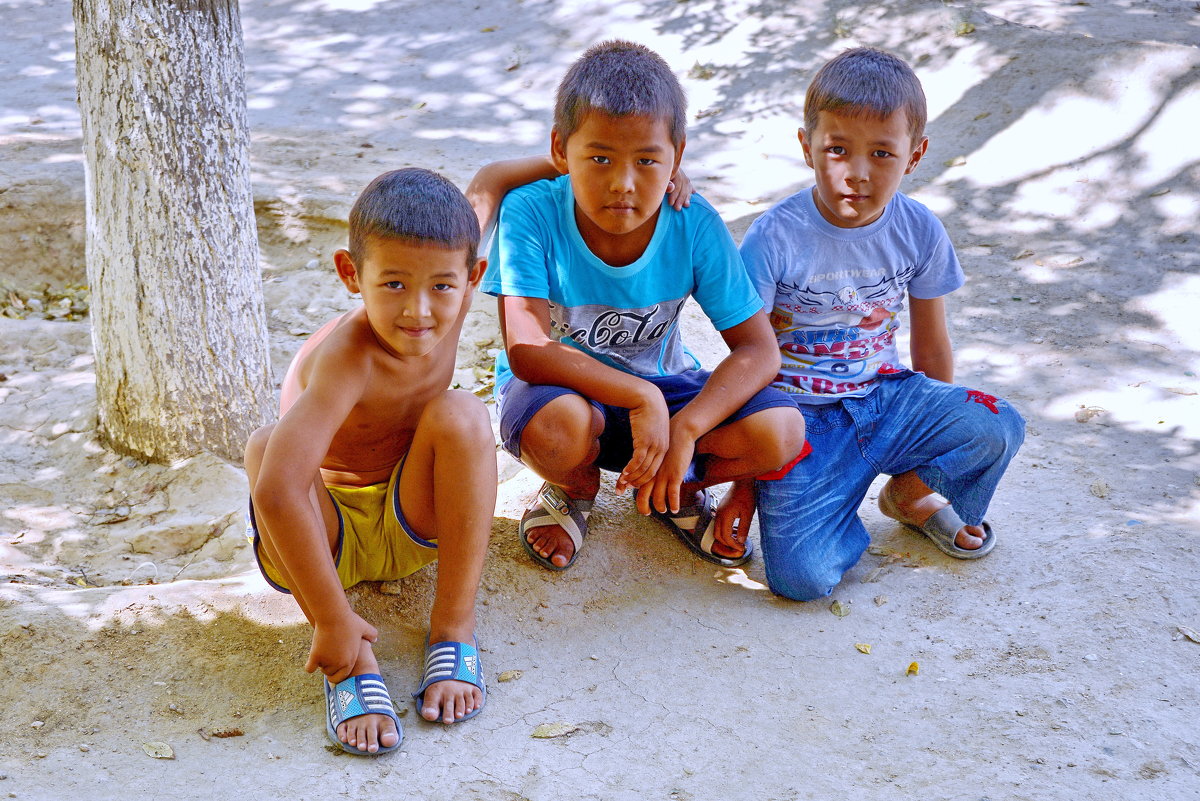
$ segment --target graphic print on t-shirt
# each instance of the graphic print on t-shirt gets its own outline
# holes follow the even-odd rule
[[[679,353],[681,349],[673,347],[673,342],[678,336],[677,318],[687,298],[682,298],[633,309],[618,309],[602,305],[588,304],[570,307],[550,302],[551,332],[556,339],[569,339],[591,353],[601,353],[621,368],[638,375],[672,374],[695,368],[690,358],[677,364],[658,364],[665,354]]]
[[[782,368],[776,380],[794,392],[818,395],[856,393],[873,381],[877,373],[897,369],[888,357],[895,353],[895,333],[899,326],[897,309],[903,307],[904,286],[915,268],[910,267],[893,276],[868,268],[842,269],[816,276],[802,286],[784,281],[776,282],[775,304],[770,318],[781,347]],[[836,290],[814,288],[855,278],[864,279],[859,285],[844,284]]]

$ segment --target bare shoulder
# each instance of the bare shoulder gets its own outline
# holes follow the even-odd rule
[[[294,379],[296,395],[306,389],[315,378],[323,379],[332,375],[340,380],[352,375],[365,373],[370,367],[369,341],[371,332],[361,308],[333,319],[312,335],[301,347],[294,358],[284,383],[285,406],[289,382]]]

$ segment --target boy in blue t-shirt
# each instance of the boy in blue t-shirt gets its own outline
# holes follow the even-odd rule
[[[945,554],[964,559],[987,555],[996,537],[983,517],[1001,476],[1023,440],[1024,420],[1005,402],[980,391],[953,385],[953,360],[942,297],[963,284],[963,273],[943,226],[927,208],[897,192],[903,177],[913,170],[927,150],[925,98],[918,79],[904,62],[879,50],[860,48],[836,56],[818,72],[806,95],[804,126],[798,133],[807,164],[815,170],[815,185],[787,198],[757,219],[747,232],[740,253],[769,312],[783,360],[773,385],[793,395],[801,406],[814,456],[778,480],[737,483],[722,505],[719,526],[726,531],[749,521],[757,501],[767,582],[775,593],[802,601],[828,595],[869,544],[869,536],[856,513],[871,483],[880,472],[891,475],[878,500],[884,514],[927,535]],[[910,313],[912,371],[903,367],[895,343],[906,294]]]
[[[571,566],[580,551],[602,468],[618,473],[617,492],[634,487],[639,512],[664,517],[690,549],[702,558],[725,567],[743,564],[751,555],[742,530],[717,536],[714,503],[706,487],[778,469],[803,449],[803,419],[788,394],[765,387],[780,367],[779,355],[761,301],[747,277],[731,237],[713,208],[697,196],[688,207],[676,210],[663,197],[684,149],[685,99],[677,80],[660,56],[639,45],[614,40],[592,47],[571,67],[558,88],[551,144],[552,163],[562,177],[517,188],[502,201],[484,291],[497,296],[505,349],[497,364],[497,391],[503,446],[546,480],[520,524],[521,543],[537,563],[557,571]],[[680,341],[679,311],[693,295],[731,349],[710,375]]]

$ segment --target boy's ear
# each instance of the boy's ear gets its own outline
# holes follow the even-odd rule
[[[674,163],[671,173],[672,176],[679,170],[682,158],[686,145],[686,134],[675,149]]]
[[[551,132],[551,159],[556,169],[562,174],[569,174],[566,155],[566,141],[560,134],[557,128],[553,128]]]
[[[350,293],[357,294],[361,292],[359,284],[359,272],[348,251],[343,248],[334,253],[334,261],[337,274]]]
[[[802,146],[805,162],[808,167],[813,168],[813,163],[811,149],[811,144],[808,138],[805,128],[799,127],[797,133],[797,137]]]
[[[473,267],[469,270],[468,281],[469,286],[473,288],[477,287],[483,276],[486,270],[488,262],[486,258],[478,258]]]
[[[929,140],[927,136],[923,136],[921,140],[912,153],[905,171],[905,175],[912,173],[925,154],[927,150]]]

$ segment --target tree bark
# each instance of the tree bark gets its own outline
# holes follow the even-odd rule
[[[101,435],[113,449],[152,461],[165,462],[207,451],[238,462],[248,433],[271,418],[272,399],[269,354],[250,179],[241,30],[237,0],[74,0],[77,75],[86,171],[86,246]]]

